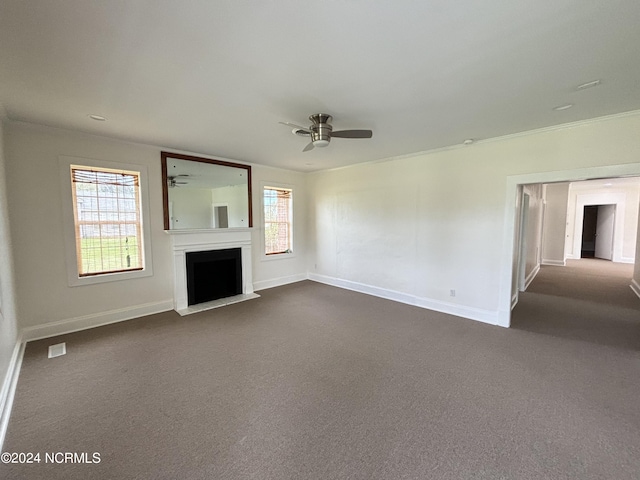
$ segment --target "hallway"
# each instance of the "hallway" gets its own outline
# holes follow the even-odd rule
[[[512,313],[512,327],[521,330],[596,344],[635,350],[640,352],[640,300],[630,288],[634,268],[632,264],[615,263],[598,259],[568,260],[566,267],[542,266],[540,271],[526,292],[520,292],[519,301]]]

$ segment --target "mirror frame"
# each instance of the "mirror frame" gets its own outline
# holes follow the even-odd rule
[[[247,171],[248,193],[248,218],[249,228],[253,227],[252,204],[252,190],[251,167],[252,166],[225,161],[163,151],[161,151],[162,183],[163,205],[164,231],[171,231],[170,227],[167,173],[167,158],[172,158],[210,164],[243,169]]]

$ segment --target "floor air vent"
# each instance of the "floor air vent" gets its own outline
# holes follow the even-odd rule
[[[66,343],[62,342],[64,343],[61,343],[49,346],[48,353],[48,358],[52,358],[64,355],[66,354]]]

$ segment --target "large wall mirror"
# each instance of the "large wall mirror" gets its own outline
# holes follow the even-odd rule
[[[166,152],[161,152],[163,184],[164,230],[207,229],[252,227],[251,166],[222,161]]]

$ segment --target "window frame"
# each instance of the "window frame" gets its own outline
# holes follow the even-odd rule
[[[72,287],[77,286],[153,276],[151,257],[151,242],[147,166],[141,165],[99,160],[77,157],[59,156],[59,162],[63,213],[64,235],[68,284]],[[71,177],[71,166],[83,168],[107,169],[134,172],[138,174],[139,182],[140,226],[141,237],[142,269],[107,272],[80,276],[78,264],[78,251],[76,241],[76,230],[74,198],[74,190]]]
[[[261,187],[261,193],[260,197],[261,207],[260,211],[261,219],[261,256],[263,261],[275,260],[292,258],[296,256],[294,244],[295,218],[295,203],[294,199],[295,195],[295,190],[293,185],[283,184],[279,182],[262,182]],[[283,190],[287,190],[291,192],[290,233],[290,252],[266,253],[266,240],[265,236],[266,226],[264,193],[266,189]]]

